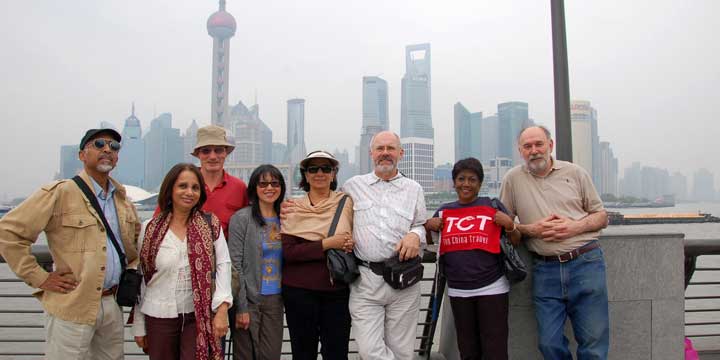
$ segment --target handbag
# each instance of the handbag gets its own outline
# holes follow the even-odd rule
[[[98,214],[116,251],[119,255],[122,268],[119,284],[115,295],[118,305],[131,307],[139,302],[140,290],[142,279],[142,274],[135,269],[127,269],[127,259],[125,254],[121,249],[112,230],[107,221],[103,211],[99,204],[95,195],[91,191],[85,182],[78,176],[71,178],[77,185]]]
[[[359,268],[353,253],[348,253],[344,251],[336,249],[331,249],[326,252],[327,261],[327,265],[331,278],[331,282],[336,281],[340,281],[346,284],[349,284],[356,280],[359,275],[360,275]],[[348,196],[346,194],[340,201],[337,208],[328,233],[328,237],[333,236],[334,234]]]
[[[422,278],[424,269],[420,255],[410,260],[400,261],[398,256],[394,256],[384,261],[383,276],[385,282],[393,288],[399,290],[407,288],[419,282]]]
[[[527,275],[527,268],[524,262],[515,248],[509,240],[505,231],[503,230],[501,234],[500,242],[503,268],[505,276],[506,276],[511,284],[517,283],[525,279]],[[500,211],[498,200],[494,197],[491,202],[492,207],[498,211]]]

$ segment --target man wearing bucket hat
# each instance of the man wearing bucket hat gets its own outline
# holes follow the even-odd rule
[[[45,322],[46,347],[45,354],[47,359],[122,359],[124,355],[123,336],[123,314],[114,297],[122,269],[120,257],[110,237],[112,231],[126,258],[128,267],[137,266],[137,251],[135,245],[141,228],[135,208],[127,198],[123,186],[108,176],[118,161],[121,137],[114,129],[89,129],[80,142],[79,158],[85,165],[79,176],[95,196],[103,214],[99,214],[85,197],[78,184],[68,179],[56,181],[41,188],[0,220],[0,253],[14,272],[31,287],[40,289],[34,294],[40,300],[47,315]],[[52,256],[55,271],[49,271],[40,266],[31,252],[31,246],[44,230]],[[101,218],[104,214],[108,227],[104,226]]]
[[[207,199],[203,207],[204,211],[212,212],[219,218],[226,237],[228,236],[228,226],[230,218],[238,209],[245,207],[248,203],[246,192],[247,186],[242,180],[228,174],[224,169],[225,159],[236,147],[228,142],[225,129],[215,125],[208,125],[197,130],[197,144],[191,154],[200,160],[200,168],[206,187]]]

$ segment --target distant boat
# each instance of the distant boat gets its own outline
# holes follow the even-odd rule
[[[2,217],[7,213],[13,209],[13,207],[12,206],[0,205],[0,217]]]
[[[682,213],[660,214],[633,214],[624,215],[618,212],[608,212],[609,225],[633,225],[656,224],[669,224],[692,223],[697,223],[720,222],[720,218],[709,214],[700,212],[696,213]]]
[[[634,202],[630,203],[622,202],[605,202],[604,205],[607,208],[654,208],[675,207],[675,199],[674,195],[664,195],[657,198],[653,201]]]

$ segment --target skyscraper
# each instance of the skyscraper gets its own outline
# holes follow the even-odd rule
[[[286,163],[287,159],[286,160],[287,150],[287,145],[282,143],[277,143],[273,142],[272,145],[272,155],[271,164],[281,164]]]
[[[179,129],[172,128],[172,115],[169,113],[164,113],[152,120],[150,130],[143,138],[145,146],[145,179],[143,188],[150,191],[154,191],[158,188],[167,172],[176,164],[183,161],[183,150],[184,146]]]
[[[688,198],[687,184],[687,180],[686,176],[679,172],[674,172],[671,176],[671,190],[677,200],[687,200]]]
[[[601,183],[601,161],[600,154],[601,150],[599,142],[597,115],[596,109],[592,107],[590,101],[580,100],[573,100],[571,103],[571,120],[573,143],[573,162],[585,168],[591,176],[596,187],[599,187]],[[576,142],[580,143],[576,146]]]
[[[304,125],[305,101],[304,99],[296,98],[287,101],[287,162],[293,166],[298,165],[307,153],[304,140]]]
[[[455,161],[470,157],[481,159],[481,150],[482,124],[483,120],[481,112],[472,113],[459,102],[454,105]]]
[[[707,202],[715,200],[714,175],[709,171],[707,169],[701,168],[694,173],[693,180],[692,195],[693,193],[693,200],[698,201]]]
[[[219,10],[211,15],[208,19],[207,24],[208,33],[213,39],[213,61],[211,75],[212,82],[211,87],[211,124],[225,127],[225,112],[227,108],[228,101],[229,79],[229,63],[230,49],[229,42],[231,37],[234,36],[237,26],[236,22],[233,16],[225,11],[225,0],[219,0]]]
[[[513,101],[498,104],[498,157],[513,159],[514,164],[520,164],[522,160],[517,149],[517,136],[523,128],[529,125],[528,108],[528,104],[524,102]]]
[[[183,161],[187,163],[192,163],[199,166],[199,159],[192,155],[191,154],[193,151],[197,141],[197,132],[199,128],[195,119],[193,119],[191,123],[186,130],[182,138],[183,138],[184,149],[183,150]]]
[[[406,47],[406,72],[402,79],[401,98],[401,132],[400,136],[403,138],[419,138],[434,139],[434,131],[432,126],[431,105],[431,57],[430,44],[424,44],[410,45]]]
[[[369,146],[373,136],[379,132],[389,129],[388,95],[387,82],[379,77],[367,76],[363,78],[363,114],[359,155],[359,161],[360,173],[365,173],[369,172],[373,169],[372,160],[369,154],[370,147]]]
[[[135,115],[135,108],[133,103],[130,116],[125,121],[122,133],[122,147],[119,153],[119,160],[113,175],[120,183],[139,187],[143,186],[145,171],[145,152],[140,121]]]
[[[68,179],[73,177],[78,174],[81,169],[83,169],[83,163],[79,159],[79,149],[77,144],[72,145],[62,145],[60,153],[60,166],[59,179]]]
[[[600,195],[605,194],[611,194],[617,196],[618,194],[618,159],[615,157],[609,142],[600,142],[600,160],[599,169],[600,167],[599,176],[600,182],[597,188]]]
[[[230,108],[226,123],[229,131],[233,136],[236,147],[234,152],[230,154],[229,161],[234,164],[251,165],[251,164],[258,165],[272,162],[272,130],[259,118],[259,105],[256,104],[248,108],[240,100],[238,104]]]
[[[401,138],[401,145],[404,150],[404,154],[398,166],[400,172],[409,178],[414,180],[420,184],[425,193],[434,191],[433,181],[434,173],[434,145],[432,139],[424,138]]]
[[[481,134],[480,141],[480,157],[478,158],[482,163],[484,165],[492,159],[496,159],[499,155],[499,119],[497,114],[482,118],[480,134]],[[518,152],[514,148],[513,151]]]
[[[431,57],[430,43],[411,45],[406,47],[406,72],[402,79],[401,92],[401,143],[406,152],[398,166],[405,175],[419,183],[423,187],[424,191],[429,192],[433,190],[434,154],[434,131],[432,126],[431,105]]]
[[[593,120],[595,116],[595,110],[590,106],[590,102],[582,100],[573,100],[571,104],[571,116],[572,144],[573,162],[582,167],[590,174],[591,178],[595,179],[594,169],[593,152],[594,137],[593,126]],[[596,187],[600,187],[598,183],[595,183]]]

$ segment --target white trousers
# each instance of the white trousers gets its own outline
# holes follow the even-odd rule
[[[113,296],[104,296],[101,300],[95,324],[94,326],[67,321],[48,315],[45,323],[46,337],[46,344],[45,359],[52,360],[82,359],[119,360],[124,358],[124,338],[123,315]]]
[[[361,277],[351,285],[349,308],[352,319],[352,330],[357,344],[360,357],[365,360],[410,360],[414,358],[414,353],[420,302],[420,283],[416,284],[409,288],[398,290],[392,288],[385,282],[382,276],[377,275],[365,266],[360,266]]]

